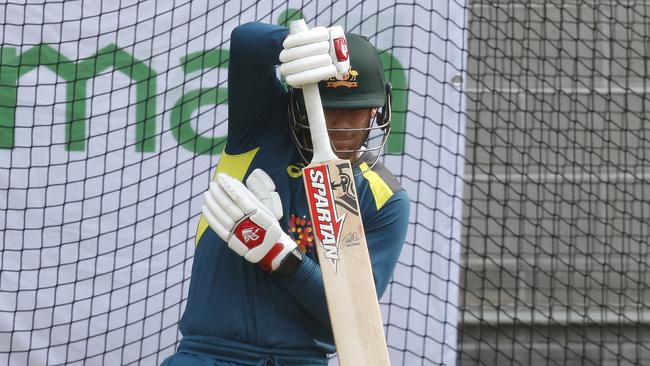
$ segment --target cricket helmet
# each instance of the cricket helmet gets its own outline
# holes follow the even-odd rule
[[[318,83],[323,109],[353,110],[364,109],[377,109],[376,114],[370,118],[368,127],[355,129],[327,129],[331,132],[342,131],[364,131],[365,135],[357,149],[338,151],[332,146],[335,152],[346,153],[355,153],[356,158],[360,156],[362,152],[371,152],[374,158],[369,164],[371,168],[376,162],[380,153],[386,142],[390,132],[391,112],[391,84],[385,79],[382,65],[376,48],[371,44],[367,38],[357,34],[346,34],[351,66],[347,75],[341,80],[331,78]],[[295,142],[305,162],[310,161],[313,151],[306,110],[301,88],[289,88],[289,113],[292,123],[291,132]]]

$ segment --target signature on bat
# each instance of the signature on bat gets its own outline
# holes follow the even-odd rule
[[[351,247],[356,246],[360,244],[360,237],[358,233],[356,232],[349,232],[342,238],[341,243],[341,247]]]

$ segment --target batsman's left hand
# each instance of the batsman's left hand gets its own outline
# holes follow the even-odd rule
[[[202,212],[208,223],[218,236],[226,242],[230,248],[249,262],[258,264],[265,270],[272,272],[278,268],[292,251],[298,250],[295,243],[281,228],[278,221],[282,216],[282,209],[279,198],[271,178],[261,170],[255,170],[249,177],[247,181],[248,187],[237,180],[223,173],[217,174],[216,180],[210,183],[210,189],[203,194],[205,202],[202,208]]]

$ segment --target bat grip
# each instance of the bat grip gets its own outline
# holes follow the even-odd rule
[[[313,156],[311,161],[314,163],[328,161],[338,159],[332,149],[327,129],[319,91],[317,84],[302,85],[305,107],[307,112],[313,148]]]
[[[328,133],[318,86],[317,84],[307,84],[302,86],[304,101],[307,114],[311,138],[312,139],[313,151],[312,163],[324,162],[338,159],[332,149]],[[291,22],[289,27],[291,34],[299,33],[308,29],[304,19],[300,19]]]

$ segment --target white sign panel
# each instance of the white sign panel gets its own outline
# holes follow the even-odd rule
[[[203,1],[97,1],[27,4],[7,3],[0,5],[0,324],[0,364],[143,364],[156,365],[173,352],[179,339],[178,326],[188,288],[194,250],[194,239],[202,198],[225,140],[227,108],[227,65],[230,31],[240,23],[256,20],[278,24],[303,2]],[[394,130],[383,162],[398,176],[412,199],[411,227],[391,286],[381,300],[393,364],[455,364],[459,273],[464,134],[462,82],[466,56],[465,9],[461,2],[435,1],[427,7],[383,1],[311,2],[300,10],[310,26],[340,24],[349,31],[367,35],[382,51],[394,89]],[[187,140],[199,136],[197,144]]]

